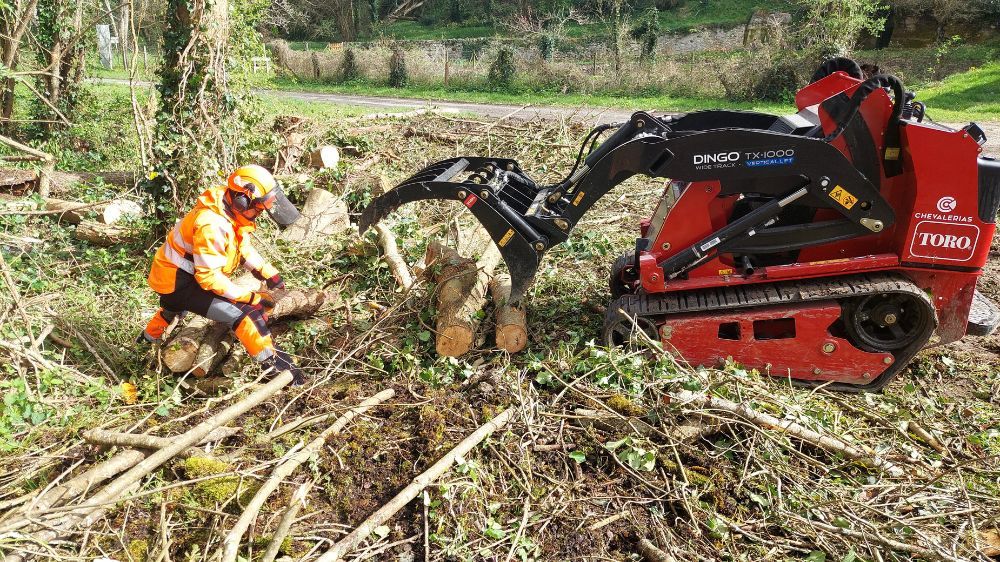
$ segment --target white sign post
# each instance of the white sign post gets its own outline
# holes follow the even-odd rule
[[[112,42],[112,38],[110,32],[110,26],[106,24],[100,24],[96,25],[97,31],[98,47],[100,62],[103,67],[107,69],[113,69]]]

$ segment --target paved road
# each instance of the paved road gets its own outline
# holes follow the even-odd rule
[[[437,108],[442,110],[476,114],[492,118],[513,117],[520,119],[565,119],[590,124],[626,121],[633,111],[617,109],[585,107],[576,108],[552,106],[524,106],[501,104],[487,104],[468,102],[454,102],[423,100],[414,98],[377,97],[341,94],[296,92],[280,90],[258,90],[261,95],[287,98],[320,103],[331,103],[379,108]],[[978,122],[987,134],[988,140],[985,150],[1000,155],[1000,122]],[[960,128],[967,123],[943,123],[954,128]]]
[[[627,120],[632,112],[624,110],[600,108],[570,108],[566,107],[496,104],[426,100],[411,98],[377,97],[326,93],[313,93],[278,90],[258,90],[261,95],[315,102],[383,108],[436,108],[446,111],[469,113],[495,118],[511,116],[520,119],[544,118],[549,119],[567,119],[585,122],[610,122]]]
[[[259,89],[257,93],[266,96],[314,102],[365,107],[385,110],[393,108],[409,109],[436,108],[444,111],[476,114],[492,118],[513,117],[520,119],[565,119],[590,124],[626,121],[632,112],[627,110],[603,108],[585,107],[574,108],[570,107],[497,104],[428,100],[413,98],[379,97],[347,94],[319,93],[281,90]],[[1000,154],[1000,122],[979,122],[989,138],[985,149],[995,154]],[[127,85],[127,80],[111,79],[96,79],[100,82]],[[965,123],[945,123],[958,129]],[[139,82],[144,86],[151,86],[150,82]]]

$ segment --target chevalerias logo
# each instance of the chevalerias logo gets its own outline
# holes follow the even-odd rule
[[[932,259],[961,262],[970,260],[973,256],[980,231],[978,226],[953,222],[948,222],[937,220],[923,220],[916,225],[910,251],[913,256]],[[951,213],[957,208],[957,202],[954,197],[947,196],[941,198],[937,203],[937,209],[942,213]],[[922,214],[918,214],[916,218],[921,218]]]

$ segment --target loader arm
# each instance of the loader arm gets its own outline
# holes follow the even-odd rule
[[[844,122],[833,135],[821,138],[822,128],[802,115],[782,118],[749,112],[695,112],[678,118],[658,118],[646,112],[635,112],[628,122],[615,126],[615,132],[575,166],[569,177],[555,185],[539,186],[512,160],[499,158],[461,157],[442,161],[427,167],[377,199],[364,210],[359,226],[362,233],[401,205],[418,200],[449,199],[462,201],[490,233],[512,275],[512,302],[519,302],[533,279],[546,250],[566,240],[577,223],[605,194],[636,174],[687,181],[719,181],[724,195],[742,196],[746,185],[752,186],[752,195],[768,198],[769,202],[687,248],[680,248],[659,264],[668,278],[674,278],[718,252],[737,247],[753,247],[757,252],[805,247],[883,231],[895,222],[894,212],[875,186],[830,141],[844,130]],[[767,232],[784,208],[793,203],[837,211],[841,218],[821,225]],[[772,123],[772,130],[717,126],[731,121],[746,127]],[[846,120],[854,119],[848,110]]]

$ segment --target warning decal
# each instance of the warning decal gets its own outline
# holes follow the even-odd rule
[[[578,206],[580,202],[581,202],[585,195],[585,193],[581,191],[582,192],[579,192],[575,198],[574,197],[573,204],[574,206]]]
[[[507,244],[514,234],[515,231],[513,229],[509,229],[501,239],[498,243],[498,247],[503,247]]]
[[[830,197],[836,201],[842,206],[850,210],[857,202],[858,198],[853,195],[842,187],[838,185],[829,193]]]

